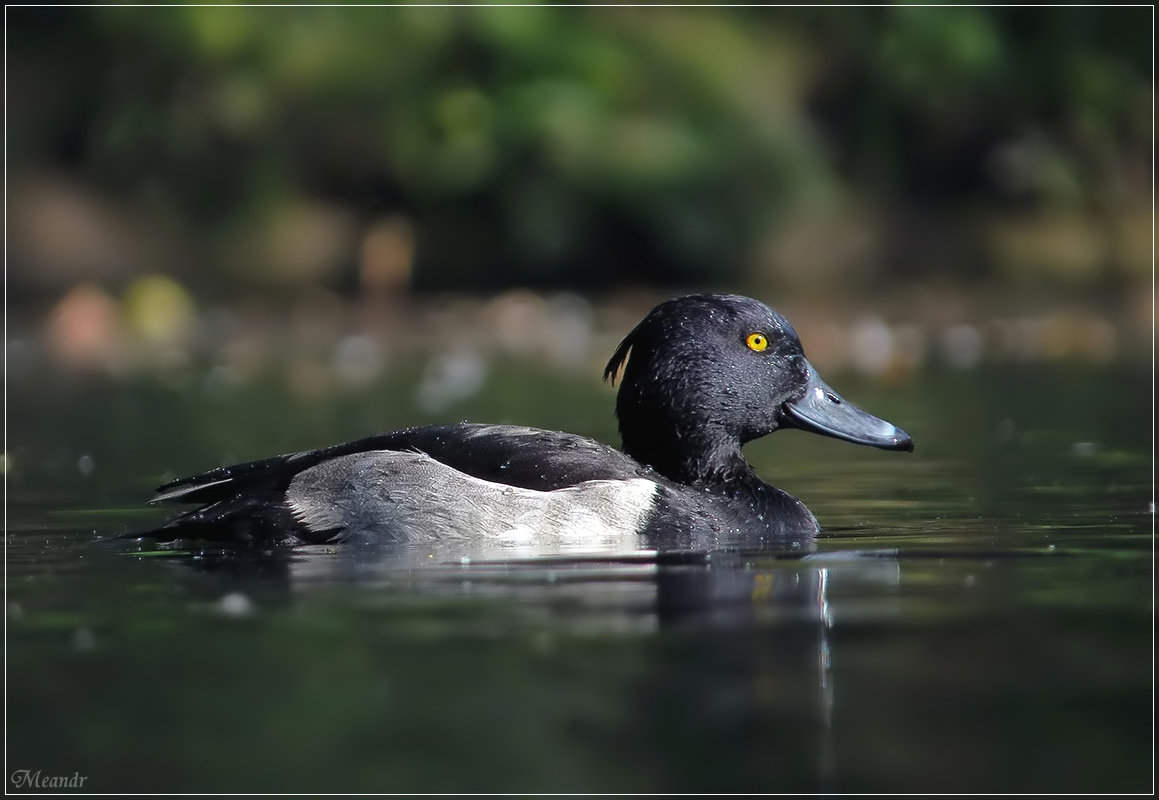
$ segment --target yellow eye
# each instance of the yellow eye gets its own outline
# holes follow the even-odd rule
[[[747,337],[746,342],[747,346],[752,350],[758,352],[764,351],[768,345],[768,340],[766,336],[760,333],[752,333]]]

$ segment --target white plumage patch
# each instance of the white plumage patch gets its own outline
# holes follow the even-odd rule
[[[634,549],[656,498],[657,484],[645,479],[586,481],[571,487],[549,491],[530,490],[475,478],[419,452],[371,451],[331,459],[296,475],[287,490],[287,502],[296,518],[313,531],[334,531],[343,537],[371,541],[410,542],[486,539],[504,550],[570,552]]]

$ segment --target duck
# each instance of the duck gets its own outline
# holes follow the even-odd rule
[[[725,541],[775,541],[817,535],[818,520],[802,501],[764,481],[742,454],[744,444],[782,429],[793,428],[884,450],[913,451],[913,439],[902,430],[846,401],[822,380],[805,356],[800,339],[786,318],[760,301],[738,294],[685,295],[658,304],[622,339],[603,371],[604,380],[619,385],[615,404],[622,449],[574,434],[520,426],[463,422],[412,427],[336,445],[221,467],[161,485],[151,503],[192,505],[151,532],[158,540],[197,539],[289,544],[495,541],[524,542],[547,537],[581,546],[589,541],[647,541],[653,546],[692,547]]]

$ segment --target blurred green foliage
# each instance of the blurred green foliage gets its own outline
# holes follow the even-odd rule
[[[924,237],[937,219],[965,219],[982,206],[999,215],[1046,211],[1099,219],[1120,213],[1151,162],[1151,12],[1146,8],[551,8],[214,8],[186,6],[161,8],[8,8],[8,163],[17,175],[41,170],[67,174],[132,210],[139,224],[179,242],[171,269],[197,281],[244,285],[269,273],[270,250],[246,245],[259,232],[307,224],[318,206],[339,211],[341,245],[328,281],[349,286],[356,276],[358,231],[389,214],[409,221],[418,244],[410,280],[420,288],[491,287],[518,284],[596,288],[627,281],[703,282],[751,279],[776,259],[777,236],[812,214],[840,240],[847,208],[886,230],[875,280],[940,269],[958,277],[985,277],[988,261],[968,245],[959,256],[932,257]],[[1096,262],[1100,275],[1115,273],[1118,249],[1111,247]],[[795,270],[809,271],[809,241],[794,251]],[[943,245],[952,252],[970,232]]]

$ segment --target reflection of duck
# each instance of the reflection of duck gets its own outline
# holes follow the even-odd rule
[[[375,630],[443,631],[453,650],[482,629],[500,636],[515,660],[529,642],[582,641],[595,632],[603,643],[586,685],[617,708],[616,730],[628,739],[680,750],[697,731],[723,746],[710,765],[698,771],[679,758],[662,786],[672,791],[702,781],[706,787],[750,792],[768,789],[768,760],[784,771],[777,778],[794,791],[837,790],[842,772],[857,756],[840,752],[833,728],[839,710],[856,706],[856,698],[839,690],[849,648],[834,636],[834,626],[853,616],[853,631],[867,618],[896,619],[898,608],[887,600],[900,589],[900,567],[890,551],[805,553],[770,550],[699,553],[687,551],[434,565],[415,570],[416,562],[399,563],[398,547],[313,545],[295,548],[222,548],[197,558],[179,556],[163,560],[181,568],[188,585],[224,614],[233,599],[260,609],[295,604],[300,610],[311,595],[361,608],[389,609]],[[537,649],[529,679],[538,689],[555,667]],[[145,559],[144,568],[156,569],[159,559]],[[353,615],[323,610],[345,620]],[[575,675],[563,684],[575,689]]]
[[[622,342],[605,369],[606,379],[624,373],[616,405],[624,452],[576,435],[514,426],[459,424],[414,428],[326,448],[221,468],[162,486],[155,501],[195,503],[199,507],[175,517],[156,533],[163,538],[297,539],[302,541],[459,542],[482,540],[520,552],[573,552],[578,549],[620,549],[640,543],[699,547],[737,539],[752,541],[808,536],[817,531],[816,519],[800,501],[761,480],[741,454],[741,445],[783,427],[796,427],[880,448],[912,450],[912,441],[903,431],[843,401],[816,375],[788,321],[760,302],[732,295],[695,295],[658,305]]]

